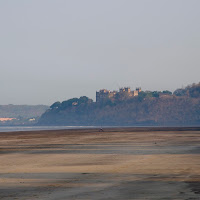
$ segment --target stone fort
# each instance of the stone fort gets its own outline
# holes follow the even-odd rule
[[[136,90],[131,91],[130,87],[122,87],[124,88],[119,88],[119,91],[112,91],[105,89],[101,89],[100,91],[96,92],[96,102],[99,103],[97,102],[102,102],[107,99],[115,99],[115,98],[117,94],[121,95],[125,95],[129,97],[133,97],[138,96],[138,93],[141,92],[141,88],[140,87],[136,88]]]

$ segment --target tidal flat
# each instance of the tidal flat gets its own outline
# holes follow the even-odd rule
[[[20,200],[54,200],[79,199],[77,200],[95,199],[99,200],[106,199],[112,200],[121,199],[179,199],[183,200],[196,199],[200,200],[200,128],[168,128],[106,128],[102,133],[97,129],[58,130],[16,132],[4,132],[0,133],[0,199],[5,200],[19,199]]]

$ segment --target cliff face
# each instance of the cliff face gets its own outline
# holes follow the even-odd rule
[[[131,126],[138,125],[147,126],[151,125],[170,126],[187,126],[200,125],[200,96],[194,97],[196,98],[187,95],[183,96],[167,95],[161,95],[158,97],[150,97],[146,96],[145,98],[140,96],[129,99],[122,101],[114,102],[108,101],[101,103],[95,103],[88,99],[84,102],[80,103],[78,99],[65,101],[65,103],[60,103],[56,102],[55,105],[53,104],[50,109],[45,112],[41,117],[38,124],[41,125],[78,125],[76,126],[85,125],[89,126],[92,125],[108,125]]]

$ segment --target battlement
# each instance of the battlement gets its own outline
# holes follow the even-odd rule
[[[110,90],[102,89],[98,92],[96,92],[96,102],[100,102],[106,99],[108,99],[112,98],[115,94],[115,92],[111,92]]]
[[[131,91],[130,87],[122,87],[124,88],[120,88],[119,91],[120,92],[126,92],[130,93]]]
[[[137,87],[136,90],[137,91],[139,92],[137,93],[141,92],[141,87]]]
[[[139,92],[141,92],[141,88],[140,87],[135,90],[131,91],[130,87],[122,87],[124,88],[119,88],[119,91],[111,91],[106,89],[102,89],[97,92],[96,93],[96,102],[99,103],[97,102],[102,102],[109,99],[111,100],[115,100],[115,99],[118,94],[124,96],[122,95],[126,95],[128,97],[133,97],[138,96]]]

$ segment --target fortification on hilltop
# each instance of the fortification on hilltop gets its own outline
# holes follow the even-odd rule
[[[105,89],[101,89],[101,90],[96,92],[96,101],[97,103],[105,101],[107,99],[114,100],[117,95],[123,95],[129,97],[133,97],[138,96],[139,92],[141,92],[141,88],[140,87],[136,88],[136,90],[131,91],[130,87],[122,87],[124,88],[119,88],[119,91],[112,91]]]

